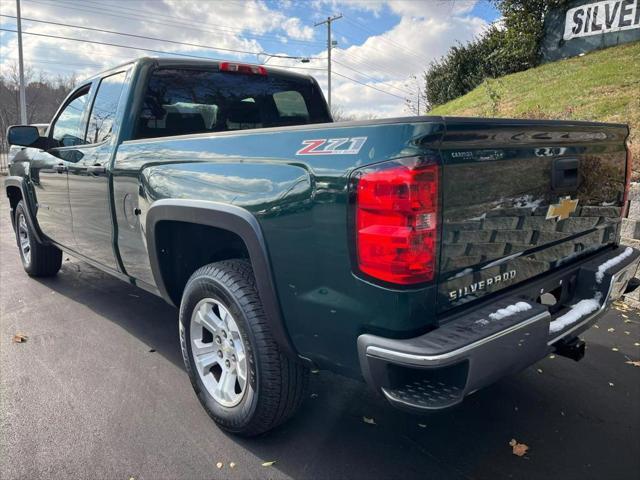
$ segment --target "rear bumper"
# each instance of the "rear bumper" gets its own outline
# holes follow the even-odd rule
[[[586,261],[550,275],[546,278],[523,286],[509,294],[457,315],[436,329],[419,337],[397,340],[363,333],[358,339],[358,350],[363,376],[374,389],[381,391],[394,406],[415,411],[441,410],[458,404],[469,394],[496,381],[503,376],[517,372],[544,358],[547,354],[576,339],[579,334],[594,324],[613,302],[621,296],[640,263],[640,252],[626,247],[618,247],[602,253]],[[561,306],[548,307],[536,301],[541,291],[551,291],[559,285],[570,291],[569,299]]]

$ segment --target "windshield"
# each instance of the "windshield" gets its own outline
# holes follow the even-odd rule
[[[267,75],[253,75],[188,68],[161,68],[152,73],[138,120],[136,138],[182,135],[187,134],[331,122],[323,97],[315,83],[306,78],[298,78],[275,74],[271,72]]]

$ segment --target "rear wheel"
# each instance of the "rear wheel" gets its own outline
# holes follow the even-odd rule
[[[53,276],[59,271],[62,261],[62,252],[56,247],[52,245],[44,245],[38,241],[27,219],[26,206],[21,199],[15,209],[15,230],[17,243],[24,270],[28,275],[36,277],[42,277]]]
[[[200,401],[213,420],[223,429],[240,435],[251,436],[268,431],[291,417],[299,407],[305,395],[309,372],[300,362],[282,354],[270,331],[255,284],[253,272],[249,263],[243,260],[228,260],[207,265],[196,271],[186,285],[180,308],[180,335],[183,357],[193,386]]]

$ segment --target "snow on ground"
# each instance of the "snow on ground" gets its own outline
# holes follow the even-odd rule
[[[633,253],[633,249],[631,247],[627,247],[624,252],[615,257],[612,258],[598,267],[598,271],[596,273],[596,281],[599,285],[601,283],[604,277],[605,272],[609,269],[618,264],[628,257]]]

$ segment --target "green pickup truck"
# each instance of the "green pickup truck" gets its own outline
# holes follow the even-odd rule
[[[630,179],[630,156],[626,147],[627,126],[600,123],[432,117],[418,117],[334,123],[315,79],[267,67],[227,62],[142,58],[83,81],[65,100],[42,137],[35,126],[13,126],[8,130],[10,174],[4,181],[21,260],[28,276],[51,276],[59,272],[63,251],[179,307],[179,338],[187,371],[201,404],[221,428],[241,435],[257,435],[289,419],[304,399],[310,369],[327,369],[365,381],[392,405],[417,413],[438,411],[461,403],[464,397],[506,375],[520,371],[552,352],[578,360],[584,355],[584,342],[577,337],[623,292],[640,262],[639,251],[619,246],[619,232]]]

